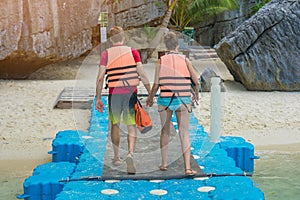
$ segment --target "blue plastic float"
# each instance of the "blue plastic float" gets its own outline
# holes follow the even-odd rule
[[[245,173],[253,173],[254,169],[254,161],[257,157],[254,154],[254,149],[253,145],[247,142],[243,138],[237,137],[221,137],[221,142],[215,144],[211,144],[211,148],[209,152],[205,154],[205,159],[201,158],[201,151],[205,145],[205,141],[209,141],[207,134],[196,118],[192,113],[190,123],[191,152],[198,164],[207,175],[202,177],[162,180],[110,180],[84,179],[81,177],[96,177],[102,174],[104,162],[107,133],[108,131],[107,110],[103,113],[97,112],[94,105],[91,113],[90,126],[88,132],[72,130],[59,131],[52,143],[52,162],[37,166],[33,171],[33,174],[24,181],[24,194],[17,196],[18,199],[35,200],[78,200],[105,199],[166,199],[201,199],[205,200],[230,199],[243,200],[250,199],[260,200],[264,199],[264,193],[258,188],[254,186],[251,178],[247,177]],[[103,97],[103,102],[107,103],[107,99]],[[174,127],[177,128],[174,117]]]

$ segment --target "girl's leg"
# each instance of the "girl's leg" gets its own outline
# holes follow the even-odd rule
[[[161,170],[166,170],[168,165],[167,157],[167,153],[169,141],[170,135],[170,128],[172,115],[172,111],[168,109],[166,111],[158,112],[160,113],[161,127],[162,125],[160,140],[161,158],[161,167],[160,165]],[[160,110],[165,109],[160,106],[159,109]]]
[[[189,175],[193,175],[196,173],[195,171],[191,169],[190,159],[191,155],[190,150],[190,138],[188,132],[190,118],[190,114],[187,109],[183,104],[181,107],[176,110],[176,115],[179,131],[180,138],[181,142],[181,147],[182,149],[185,166],[185,173]]]

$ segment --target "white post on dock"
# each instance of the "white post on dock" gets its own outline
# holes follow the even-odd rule
[[[212,77],[211,80],[211,95],[210,104],[211,102],[210,109],[210,141],[216,143],[220,142],[221,130],[220,132],[221,108],[221,100],[220,95],[221,97],[221,92],[220,81],[221,81],[219,77]]]
[[[98,24],[100,25],[100,44],[103,43],[107,42],[107,28],[106,28],[108,24],[108,12],[100,12],[98,20]]]

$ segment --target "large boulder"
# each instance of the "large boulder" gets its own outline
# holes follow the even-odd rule
[[[111,0],[107,1],[107,5],[109,17],[108,22],[108,28],[115,25],[123,27],[124,29],[144,27],[145,23],[152,26],[156,26],[161,23],[160,21],[165,14],[168,7],[167,6],[166,2],[162,1],[152,0],[123,0],[115,1]]]
[[[241,25],[234,31],[220,41],[215,47],[218,55],[226,65],[236,81],[240,82],[249,90],[261,90],[270,91],[274,90],[287,91],[300,91],[300,4],[299,0],[273,0],[262,8],[252,17]]]
[[[241,24],[245,21],[250,18],[250,16],[254,9],[252,9],[256,2],[255,0],[237,0],[239,7],[235,10],[229,10],[221,13],[212,17],[208,18],[204,21],[199,21],[195,27],[195,38],[198,43],[204,46],[213,46],[218,43],[219,43],[221,39],[233,31]]]
[[[110,15],[108,26],[121,25],[127,29],[135,25],[141,26],[152,21],[156,22],[165,13],[166,7],[165,3],[158,3],[154,0],[138,0],[130,1],[126,0],[114,1],[105,1],[109,5],[103,4],[105,0],[90,0],[86,1],[80,0],[32,0],[28,1],[20,0],[0,0],[0,78],[9,79],[25,79],[33,72],[46,65],[55,62],[75,58],[89,51],[99,43],[99,35],[98,18],[100,11],[108,10]]]
[[[19,0],[0,0],[0,78],[26,78],[32,72],[46,64],[61,60],[78,57],[92,48],[92,41],[93,27],[97,27],[97,21],[103,0],[91,0],[87,1],[69,0],[68,1],[62,0],[33,0],[29,1]]]

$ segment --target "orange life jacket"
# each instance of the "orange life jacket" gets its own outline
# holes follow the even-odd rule
[[[117,46],[107,49],[107,56],[108,54],[107,62],[106,71],[108,83],[108,87],[111,88],[117,87],[138,86],[139,84],[139,77],[137,71],[136,63],[132,54],[131,48],[127,46]]]
[[[161,57],[161,66],[159,74],[159,78],[160,94],[161,97],[172,97],[173,95],[181,97],[190,97],[191,95],[191,80],[190,73],[188,69],[184,55],[177,54],[173,53],[169,54],[168,54]]]

